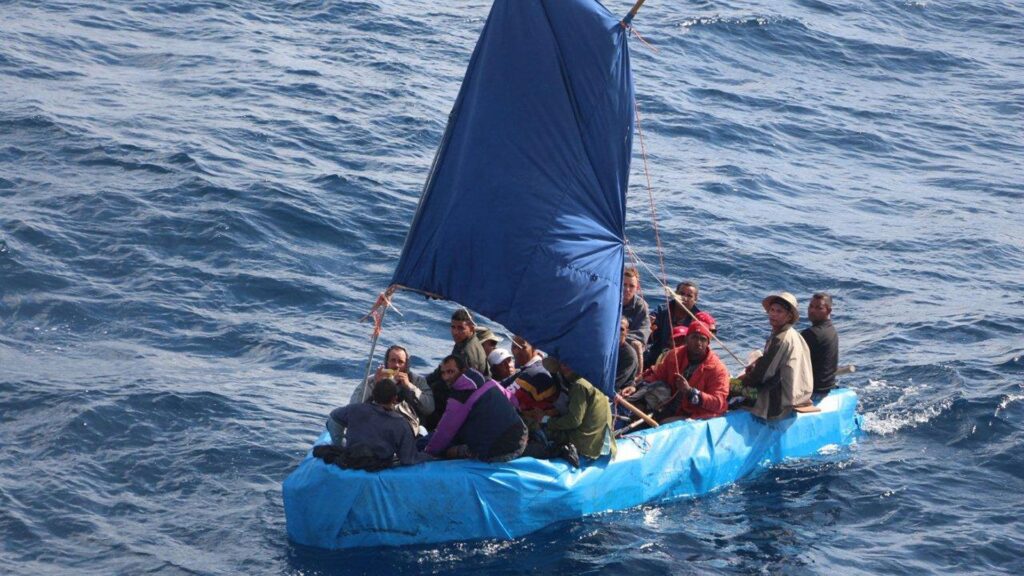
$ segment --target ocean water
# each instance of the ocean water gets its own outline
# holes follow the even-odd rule
[[[669,280],[695,279],[727,345],[741,354],[762,344],[768,330],[759,299],[772,290],[834,293],[842,362],[858,366],[841,383],[859,392],[866,432],[856,445],[816,459],[786,463],[708,496],[559,524],[512,542],[475,542],[393,550],[316,551],[287,540],[279,485],[310,447],[330,409],[344,403],[365,367],[371,329],[359,321],[388,282],[437,143],[489,5],[487,1],[295,2],[258,1],[34,2],[0,0],[0,572],[12,574],[132,574],[553,573],[892,574],[1024,572],[1024,197],[1024,3],[1009,1],[650,1],[640,12],[631,46],[651,187]],[[401,295],[381,339],[410,346],[417,369],[430,368],[451,347],[445,324],[452,305]],[[627,234],[638,256],[654,269],[659,261],[639,139],[632,168]],[[654,300],[656,281],[647,274],[642,282]],[[631,2],[605,3],[624,15]]]

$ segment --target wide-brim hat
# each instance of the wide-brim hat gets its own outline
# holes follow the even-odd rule
[[[501,336],[497,335],[489,328],[480,328],[475,331],[479,342],[493,341],[498,344],[504,340]]]
[[[780,302],[786,305],[789,309],[793,318],[794,324],[799,318],[799,309],[797,301],[794,295],[784,291],[775,293],[769,295],[763,299],[762,304],[766,313],[773,302]]]

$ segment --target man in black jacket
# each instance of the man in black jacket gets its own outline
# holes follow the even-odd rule
[[[830,295],[822,292],[814,294],[808,306],[808,319],[812,322],[811,326],[802,331],[801,335],[807,343],[810,353],[814,383],[813,392],[815,399],[823,397],[835,386],[835,379],[838,362],[838,336],[830,318],[832,310],[832,299]]]

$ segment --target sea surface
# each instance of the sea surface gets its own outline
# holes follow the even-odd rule
[[[563,523],[510,542],[467,542],[415,548],[324,552],[288,542],[280,484],[307,452],[331,408],[344,404],[366,366],[372,330],[360,320],[388,283],[471,51],[489,10],[486,0],[455,1],[0,1],[0,574],[688,574],[1024,574],[1024,3],[1017,1],[648,1],[637,18],[631,48],[650,184],[637,137],[629,193],[628,239],[641,261],[660,267],[649,197],[653,198],[669,282],[695,279],[727,345],[741,355],[762,345],[769,329],[759,301],[772,290],[791,290],[803,306],[814,291],[833,292],[842,362],[858,368],[841,383],[859,392],[865,432],[854,446],[818,458],[789,462],[704,497]],[[451,346],[445,322],[454,305],[400,294],[381,341],[406,343],[419,370],[429,370]],[[643,286],[658,303],[657,278],[645,272]],[[608,1],[609,10],[625,15],[630,1]]]

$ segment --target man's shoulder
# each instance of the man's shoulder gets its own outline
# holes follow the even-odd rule
[[[708,363],[708,368],[728,374],[728,370],[721,358],[714,350],[709,349],[707,357],[705,359],[705,363]]]

